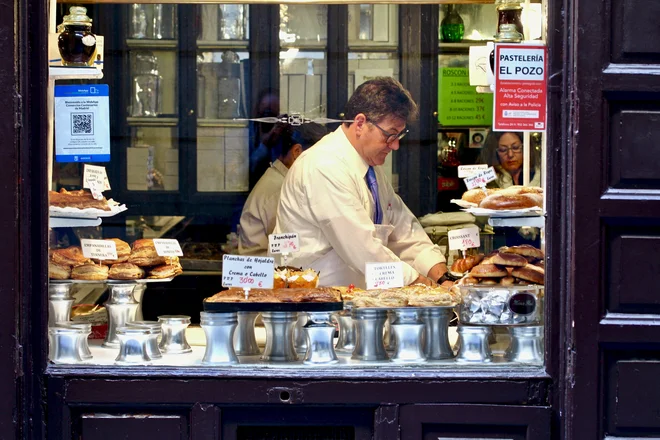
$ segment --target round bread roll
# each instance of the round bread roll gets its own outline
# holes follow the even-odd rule
[[[530,264],[525,265],[527,266],[522,267],[518,267],[513,270],[512,275],[517,278],[526,281],[536,284],[543,285],[544,283],[544,269]]]
[[[501,252],[521,255],[527,257],[531,257],[535,259],[543,259],[544,255],[543,251],[535,247],[528,244],[523,244],[516,246],[508,247],[499,251]]]
[[[71,274],[71,270],[70,266],[59,264],[49,261],[49,279],[58,280],[66,280],[70,278]]]
[[[508,253],[499,253],[492,257],[491,261],[493,264],[507,266],[523,267],[528,264],[526,258],[520,255]]]
[[[486,189],[486,193],[482,188],[477,188],[475,189],[469,190],[464,193],[461,198],[462,200],[479,205],[484,198],[488,195],[492,194],[499,191],[499,188],[491,189]]]
[[[505,286],[509,286],[514,285],[516,281],[514,277],[510,276],[509,276],[502,278],[500,281],[500,285]]]
[[[128,280],[139,279],[143,278],[145,273],[143,269],[131,263],[118,263],[112,265],[109,270],[108,278],[115,280]]]
[[[508,195],[499,193],[495,193],[484,198],[479,206],[480,208],[498,210],[511,210],[538,207],[542,207],[542,196],[535,194],[530,194]]]
[[[507,271],[493,264],[487,263],[486,264],[482,263],[482,264],[475,266],[470,272],[470,277],[481,278],[499,278],[504,277],[508,275]]]
[[[109,267],[104,265],[90,264],[84,264],[86,265],[78,266],[72,269],[71,276],[72,279],[81,280],[89,280],[100,281],[108,279]]]

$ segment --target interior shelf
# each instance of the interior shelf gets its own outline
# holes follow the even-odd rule
[[[102,222],[101,218],[90,219],[84,218],[77,218],[55,217],[50,217],[49,222],[50,228],[77,227],[92,227],[99,226]]]
[[[530,216],[528,217],[489,217],[488,220],[489,225],[496,227],[520,227],[525,226],[541,228],[545,227],[545,216]]]
[[[77,67],[55,66],[49,66],[49,79],[54,80],[63,80],[86,79],[99,79],[103,78],[103,71],[96,67]]]

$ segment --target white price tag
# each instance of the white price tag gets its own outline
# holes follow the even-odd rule
[[[488,164],[476,164],[474,165],[462,165],[458,166],[458,177],[463,178],[472,176],[478,172],[488,169]]]
[[[269,289],[273,287],[274,279],[274,258],[270,257],[261,257],[230,255],[223,255],[222,278],[222,287],[229,287],[256,288],[264,288]]]
[[[366,263],[365,272],[365,277],[367,289],[375,289],[379,288],[383,289],[388,288],[394,288],[403,287],[404,283],[403,274],[403,267],[402,262],[391,262],[389,263]]]
[[[463,250],[471,248],[477,248],[480,246],[479,227],[472,227],[468,228],[465,228],[448,231],[449,249],[452,250]]]
[[[170,257],[175,256],[184,256],[178,240],[174,239],[153,239],[153,240],[157,255],[162,256]]]
[[[101,192],[111,189],[105,167],[84,164],[83,181],[83,188],[89,188],[93,196],[99,200],[102,196]]]
[[[464,178],[464,181],[468,189],[472,189],[480,187],[484,187],[490,182],[496,180],[497,176],[495,171],[492,166],[485,170],[477,172],[477,173],[471,176]]]
[[[299,252],[299,238],[297,233],[285,233],[281,234],[269,234],[269,249],[271,254],[281,254],[288,253]]]
[[[85,258],[88,258],[100,260],[116,260],[117,258],[116,243],[110,240],[85,239],[81,239],[81,245],[83,254]]]

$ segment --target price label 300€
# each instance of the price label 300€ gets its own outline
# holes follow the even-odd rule
[[[272,288],[274,283],[274,258],[270,257],[260,257],[229,255],[223,255],[223,263],[222,286],[227,287],[256,288]]]

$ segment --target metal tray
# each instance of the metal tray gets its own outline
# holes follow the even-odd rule
[[[203,301],[203,309],[207,312],[240,312],[244,311],[257,312],[305,312],[338,311],[343,310],[343,302],[309,302],[287,303],[243,302],[211,302]]]

